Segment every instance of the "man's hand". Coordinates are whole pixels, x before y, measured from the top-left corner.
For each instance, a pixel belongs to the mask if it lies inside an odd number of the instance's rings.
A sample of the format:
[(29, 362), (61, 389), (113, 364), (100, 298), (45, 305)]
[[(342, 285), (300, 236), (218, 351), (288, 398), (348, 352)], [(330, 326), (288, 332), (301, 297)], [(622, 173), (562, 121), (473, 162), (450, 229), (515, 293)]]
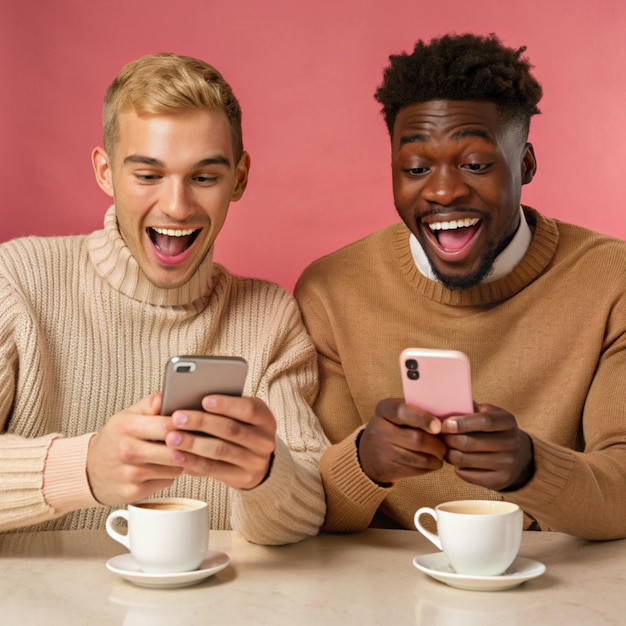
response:
[(456, 467), (457, 474), (468, 482), (486, 487), (496, 491), (506, 489), (520, 487), (530, 479), (534, 470), (532, 442), (528, 434), (519, 429), (514, 416), (502, 409), (488, 404), (479, 404), (477, 414), (449, 418), (442, 422), (441, 437), (448, 449), (445, 459)]
[[(258, 398), (211, 395), (204, 398), (202, 404), (204, 411), (178, 410), (173, 413), (171, 426), (165, 440), (173, 460), (181, 466), (185, 473), (196, 476), (210, 476), (236, 489), (250, 489), (259, 485), (268, 475), (275, 449), (276, 423), (273, 415), (265, 403)], [(187, 431), (205, 433), (199, 435)]]
[(370, 479), (379, 484), (394, 483), (403, 478), (420, 475), (440, 468), (446, 451), (445, 445), (437, 436), (441, 428), (440, 421), (415, 407), (405, 404), (403, 399), (392, 398), (379, 401), (374, 416), (367, 425), (359, 440), (359, 457), (362, 469)]
[(170, 485), (182, 472), (182, 467), (172, 459), (172, 453), (163, 443), (171, 418), (158, 415), (161, 405), (160, 394), (152, 394), (131, 407), (111, 417), (99, 432), (91, 438), (87, 458), (87, 475), (93, 495), (102, 504), (116, 505), (141, 500)]

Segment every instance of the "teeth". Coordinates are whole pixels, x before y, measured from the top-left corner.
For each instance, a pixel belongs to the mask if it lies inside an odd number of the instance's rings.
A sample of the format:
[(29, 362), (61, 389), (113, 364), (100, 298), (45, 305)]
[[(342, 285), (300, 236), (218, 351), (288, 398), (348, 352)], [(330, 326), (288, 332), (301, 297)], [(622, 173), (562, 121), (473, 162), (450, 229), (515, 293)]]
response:
[(438, 222), (427, 224), (431, 231), (448, 230), (453, 230), (455, 229), (473, 226), (479, 222), (479, 218), (463, 218), (465, 219), (454, 220), (442, 222)]
[(194, 233), (196, 229), (177, 230), (171, 229), (153, 228), (154, 231), (159, 234), (174, 237), (179, 237), (186, 236), (190, 235)]

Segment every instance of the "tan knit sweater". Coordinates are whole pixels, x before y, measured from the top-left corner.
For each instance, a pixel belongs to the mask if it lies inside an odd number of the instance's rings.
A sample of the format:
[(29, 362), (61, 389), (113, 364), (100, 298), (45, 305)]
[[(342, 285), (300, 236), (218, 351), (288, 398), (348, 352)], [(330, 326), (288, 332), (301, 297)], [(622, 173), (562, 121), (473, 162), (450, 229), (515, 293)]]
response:
[[(626, 243), (545, 217), (525, 208), (533, 233), (532, 245), (519, 265), (504, 278), (466, 290), (450, 290), (418, 272), (409, 249), (409, 232), (403, 224), (392, 225), (316, 262), (305, 271), (295, 291), (308, 328), (319, 350), (320, 392), (314, 408), (333, 444), (322, 458), (321, 471), (327, 495), (326, 530), (353, 531), (367, 527), (378, 507), (402, 527), (412, 528), (415, 509), (454, 499), (503, 498), (518, 503), (539, 527), (594, 539), (626, 538)], [(457, 349), (466, 352), (471, 360), (475, 401), (490, 403), (510, 411), (533, 438), (536, 472), (529, 484), (514, 492), (496, 493), (460, 480), (449, 465), (420, 477), (403, 480), (387, 490), (375, 484), (360, 470), (354, 438), (373, 414), (381, 398), (402, 396), (398, 359), (401, 349), (410, 346)]]
[(318, 389), (315, 350), (303, 328), (300, 314), (292, 296), (273, 283), (236, 277), (208, 258), (186, 286), (176, 289), (159, 289), (146, 279), (120, 237), (113, 207), (107, 212), (104, 229), (87, 236), (16, 239), (0, 246), (0, 424), (4, 434), (0, 435), (0, 529), (68, 529), (102, 527), (110, 509), (94, 502), (86, 480), (85, 463), (89, 434), (99, 430), (110, 416), (152, 392), (160, 390), (165, 362), (176, 354), (240, 355), (248, 361), (249, 371), (244, 395), (257, 395), (272, 409), (278, 424), (277, 448), (270, 477), (256, 489), (242, 492), (229, 489), (221, 482), (182, 475), (164, 494), (199, 498), (209, 502), (213, 529), (235, 528), (251, 541), (269, 544), (292, 542), (316, 533), (324, 518), (325, 506), (318, 464), (327, 442), (309, 405)]

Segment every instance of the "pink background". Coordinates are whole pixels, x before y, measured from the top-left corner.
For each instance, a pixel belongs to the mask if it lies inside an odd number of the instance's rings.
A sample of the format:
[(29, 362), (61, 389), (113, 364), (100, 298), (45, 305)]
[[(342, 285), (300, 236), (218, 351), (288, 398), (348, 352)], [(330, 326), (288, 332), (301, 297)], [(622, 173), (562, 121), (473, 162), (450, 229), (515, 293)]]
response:
[(545, 94), (531, 131), (539, 166), (536, 179), (523, 191), (523, 200), (547, 214), (626, 239), (626, 220), (619, 191), (626, 164), (626, 3), (621, 0), (527, 0), (523, 3), (504, 0), (443, 0), (434, 4), (418, 0), (240, 0), (236, 2), (197, 0), (106, 0), (100, 3), (77, 0), (0, 0), (0, 212), (0, 241), (27, 234), (73, 234), (99, 229), (109, 200), (96, 185), (90, 165), (90, 150), (101, 141), (101, 103), (106, 87), (125, 63), (149, 52), (170, 51), (202, 57), (222, 71), (240, 99), (244, 114), (244, 143), (252, 158), (251, 180), (243, 201), (233, 205), (216, 248), (216, 258), (238, 273), (269, 278), (291, 289), (302, 268), (311, 260), (397, 219), (391, 196), (388, 137), (373, 95), (390, 54), (412, 49), (415, 40), (451, 32), (497, 33), (508, 46), (525, 45)]

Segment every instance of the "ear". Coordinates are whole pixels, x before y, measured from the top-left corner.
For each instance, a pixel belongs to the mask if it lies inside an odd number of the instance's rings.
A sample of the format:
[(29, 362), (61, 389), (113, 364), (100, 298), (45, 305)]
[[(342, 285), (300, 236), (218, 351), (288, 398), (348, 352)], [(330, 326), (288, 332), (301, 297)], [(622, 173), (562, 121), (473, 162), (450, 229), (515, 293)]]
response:
[(112, 180), (112, 170), (109, 158), (104, 149), (100, 147), (96, 147), (92, 152), (92, 164), (97, 182), (100, 188), (108, 195), (112, 197), (114, 196), (114, 192)]
[(235, 178), (235, 185), (231, 197), (231, 201), (237, 201), (242, 197), (247, 185), (249, 172), (251, 163), (249, 154), (247, 152), (243, 152), (239, 162), (236, 167)]
[(534, 149), (531, 143), (526, 143), (524, 149), (521, 166), (521, 177), (522, 185), (530, 183), (533, 179), (537, 170), (537, 162), (534, 153)]

